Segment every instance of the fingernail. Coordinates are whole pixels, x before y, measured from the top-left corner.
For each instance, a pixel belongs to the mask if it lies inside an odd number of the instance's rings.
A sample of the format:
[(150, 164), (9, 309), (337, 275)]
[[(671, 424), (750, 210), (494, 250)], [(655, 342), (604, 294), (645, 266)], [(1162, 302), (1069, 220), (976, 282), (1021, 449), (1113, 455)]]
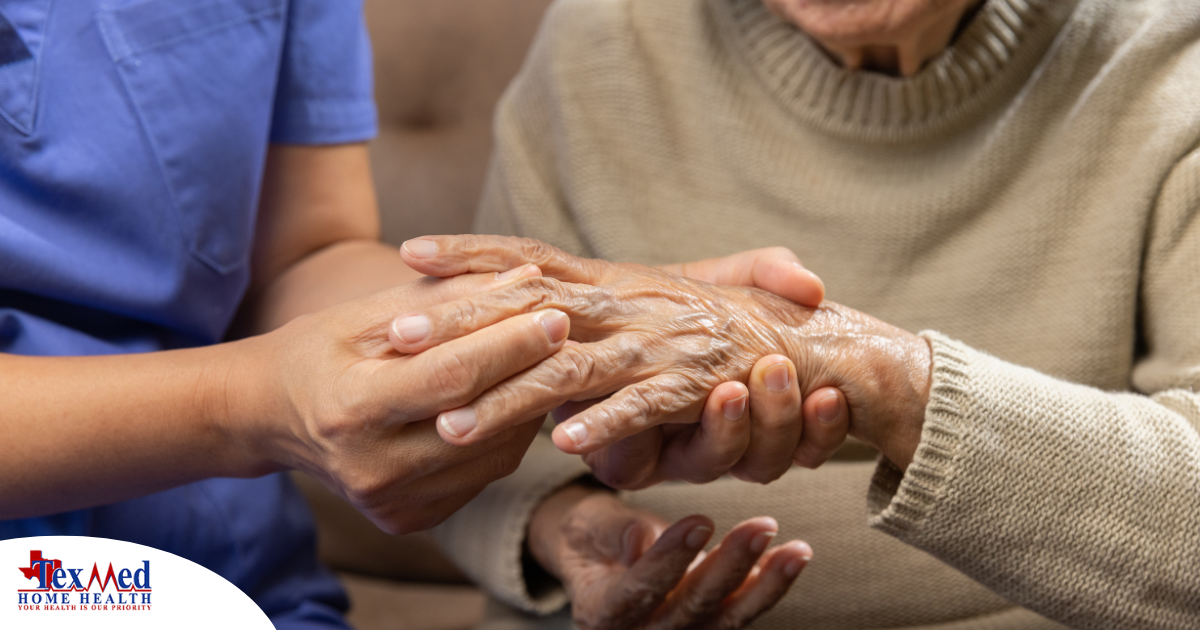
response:
[(569, 331), (569, 317), (564, 313), (555, 309), (548, 309), (544, 313), (541, 318), (540, 322), (551, 342), (556, 343), (563, 340), (567, 335)]
[(840, 415), (840, 406), (837, 393), (830, 393), (816, 404), (816, 414), (819, 421), (825, 424), (831, 424), (837, 421)]
[(688, 549), (693, 550), (699, 550), (703, 548), (710, 539), (713, 532), (712, 528), (704, 525), (700, 525), (692, 529), (685, 537), (685, 544)]
[(416, 315), (398, 318), (393, 323), (393, 330), (397, 337), (409, 344), (419, 343), (427, 338), (431, 329), (431, 325), (430, 321), (426, 316), (420, 315)]
[(455, 437), (462, 437), (474, 430), (478, 423), (476, 415), (472, 408), (467, 407), (441, 413), (439, 422), (445, 431)]
[(754, 536), (750, 543), (749, 547), (752, 553), (759, 554), (763, 553), (769, 545), (772, 540), (776, 536), (777, 532), (769, 531), (771, 532), (762, 532)]
[(500, 281), (506, 281), (518, 277), (531, 265), (526, 264), (519, 267), (503, 272), (497, 274), (496, 279)]
[(402, 248), (411, 255), (417, 258), (427, 258), (435, 256), (438, 250), (436, 242), (424, 239), (414, 239), (406, 241), (402, 244)]
[(581, 447), (586, 440), (588, 435), (587, 427), (581, 423), (571, 423), (564, 426), (564, 431), (568, 437), (572, 440), (576, 447)]
[(735, 399), (727, 401), (723, 404), (723, 414), (727, 420), (733, 421), (741, 418), (744, 414), (748, 398), (745, 394)]
[(787, 390), (790, 384), (790, 373), (786, 363), (779, 363), (768, 368), (764, 376), (764, 380), (767, 387), (770, 391), (777, 392), (782, 392)]

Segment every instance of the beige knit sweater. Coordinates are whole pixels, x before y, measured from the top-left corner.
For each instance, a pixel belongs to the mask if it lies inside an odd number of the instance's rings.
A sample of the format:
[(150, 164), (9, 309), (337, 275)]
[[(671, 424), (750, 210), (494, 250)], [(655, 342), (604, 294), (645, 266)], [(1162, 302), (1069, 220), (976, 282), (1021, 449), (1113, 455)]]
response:
[[(816, 472), (797, 469), (765, 488), (725, 479), (707, 486), (666, 485), (627, 495), (628, 501), (671, 517), (708, 512), (724, 527), (752, 515), (770, 514), (782, 521), (782, 535), (811, 541), (817, 556), (784, 602), (756, 625), (762, 628), (1055, 628), (1038, 614), (1078, 628), (1200, 628), (1200, 394), (1200, 84), (1200, 2), (1190, 0), (989, 0), (950, 48), (910, 81), (840, 70), (804, 35), (770, 15), (757, 0), (561, 0), (550, 12), (529, 59), (498, 111), (497, 147), (477, 231), (532, 236), (582, 255), (655, 264), (711, 257), (769, 245), (789, 246), (826, 282), (830, 298), (925, 335), (935, 348), (934, 377), (922, 443), (907, 474), (873, 462), (835, 462)], [(539, 442), (516, 475), (493, 485), (438, 533), (451, 554), (500, 598), (535, 611), (562, 604), (561, 591), (522, 580), (520, 545), (531, 506), (547, 492), (582, 472), (579, 462)]]

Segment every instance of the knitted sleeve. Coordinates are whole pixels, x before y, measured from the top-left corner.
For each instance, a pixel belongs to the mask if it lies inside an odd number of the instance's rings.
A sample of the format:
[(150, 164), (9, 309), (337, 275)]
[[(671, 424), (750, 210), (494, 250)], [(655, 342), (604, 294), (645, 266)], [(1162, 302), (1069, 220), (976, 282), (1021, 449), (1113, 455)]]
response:
[(933, 332), (922, 333), (934, 349), (933, 383), (921, 443), (907, 475), (884, 462), (877, 470), (869, 495), (871, 525), (938, 557), (1016, 603), (1076, 628), (1177, 629), (1200, 627), (1200, 175), (1200, 154), (1185, 159), (1166, 180), (1147, 234), (1142, 283), (1140, 330), (1145, 351), (1132, 376), (1131, 392), (1108, 392), (1062, 381), (1002, 361)]

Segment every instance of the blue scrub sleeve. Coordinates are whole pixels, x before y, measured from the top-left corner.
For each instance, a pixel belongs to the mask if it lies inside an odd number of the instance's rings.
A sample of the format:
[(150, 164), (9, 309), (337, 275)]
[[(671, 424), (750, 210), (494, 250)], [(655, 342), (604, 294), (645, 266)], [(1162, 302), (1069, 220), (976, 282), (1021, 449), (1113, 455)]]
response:
[(372, 60), (370, 42), (363, 16), (361, 0), (292, 0), (289, 10), (287, 36), (282, 57), (270, 138), (271, 142), (289, 144), (332, 144), (365, 141), (374, 137), (377, 131), (377, 116), (373, 94)]

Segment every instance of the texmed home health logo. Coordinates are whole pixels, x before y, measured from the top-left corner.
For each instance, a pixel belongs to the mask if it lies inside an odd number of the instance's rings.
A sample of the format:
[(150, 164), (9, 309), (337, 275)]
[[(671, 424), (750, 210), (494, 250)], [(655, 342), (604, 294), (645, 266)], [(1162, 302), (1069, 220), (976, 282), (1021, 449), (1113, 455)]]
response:
[(30, 588), (17, 589), (18, 610), (43, 611), (51, 610), (66, 611), (101, 610), (114, 611), (147, 611), (151, 609), (150, 560), (144, 560), (140, 566), (115, 568), (110, 561), (106, 571), (101, 571), (99, 562), (93, 562), (90, 572), (85, 573), (86, 569), (64, 566), (63, 561), (44, 557), (42, 550), (31, 550), (29, 567), (17, 567), (28, 581)]

